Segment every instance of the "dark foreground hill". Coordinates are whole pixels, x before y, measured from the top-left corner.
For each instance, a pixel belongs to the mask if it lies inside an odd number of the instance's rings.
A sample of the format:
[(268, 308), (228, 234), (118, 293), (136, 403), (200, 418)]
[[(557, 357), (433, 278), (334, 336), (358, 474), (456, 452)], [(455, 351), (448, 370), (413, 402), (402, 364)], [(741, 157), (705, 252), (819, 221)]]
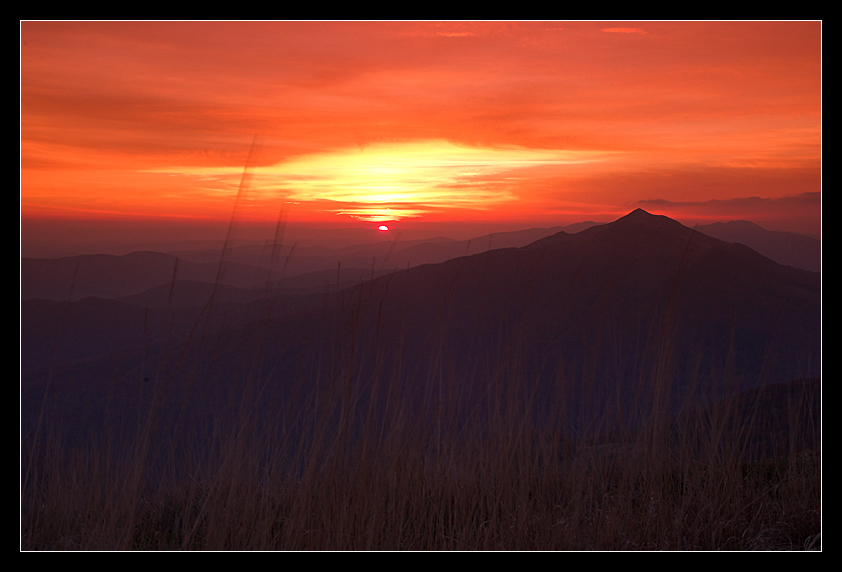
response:
[[(143, 334), (152, 328), (152, 314), (133, 311), (125, 327), (136, 330), (135, 345), (76, 364), (62, 360), (58, 367), (25, 369), (22, 381), (25, 427), (36, 416), (25, 408), (39, 404), (45, 387), (71, 385), (95, 417), (101, 401), (119, 395), (131, 410), (144, 379), (163, 384), (196, 412), (200, 400), (213, 410), (212, 395), (227, 403), (247, 386), (259, 384), (261, 408), (277, 402), (292, 408), (291, 388), (344, 387), (346, 415), (380, 415), (398, 402), (414, 415), (427, 415), (416, 406), (433, 394), (459, 413), (451, 413), (461, 422), (479, 414), (487, 423), (506, 396), (524, 395), (534, 419), (575, 429), (606, 422), (641, 422), (653, 414), (674, 415), (683, 404), (708, 402), (735, 390), (817, 376), (820, 364), (820, 275), (776, 264), (744, 246), (723, 242), (639, 209), (613, 223), (593, 227), (573, 235), (560, 232), (521, 248), (498, 249), (393, 273), (300, 306), (312, 308), (295, 313), (275, 300), (253, 301), (247, 306), (229, 303), (194, 311), (174, 329), (153, 339)], [(167, 331), (161, 308), (153, 315), (158, 333)], [(91, 337), (91, 342), (108, 349), (108, 331)], [(74, 329), (54, 319), (53, 329)], [(70, 342), (83, 348), (87, 340), (76, 337)], [(39, 355), (48, 356), (50, 350), (38, 347)], [(59, 338), (53, 331), (41, 341)], [(114, 332), (120, 323), (108, 323)]]
[[(33, 301), (22, 334), (21, 419), (22, 443), (22, 546), (31, 549), (760, 549), (820, 547), (820, 427), (821, 275), (780, 265), (744, 246), (723, 242), (639, 209), (619, 220), (574, 234), (558, 233), (521, 248), (499, 249), (397, 272), (298, 302), (281, 293), (240, 304), (237, 292), (221, 290), (221, 299), (198, 307), (146, 309), (123, 302), (90, 299), (72, 303)], [(49, 350), (58, 340), (66, 349)]]

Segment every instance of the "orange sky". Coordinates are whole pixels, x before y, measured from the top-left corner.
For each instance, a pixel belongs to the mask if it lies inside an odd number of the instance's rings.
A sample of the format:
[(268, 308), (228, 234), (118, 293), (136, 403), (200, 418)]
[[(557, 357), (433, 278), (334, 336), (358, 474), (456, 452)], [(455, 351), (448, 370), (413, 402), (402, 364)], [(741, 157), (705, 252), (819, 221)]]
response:
[(183, 23), (81, 23), (21, 22), (21, 218), (208, 221), (230, 219), (253, 140), (248, 184), (236, 209), (241, 220), (275, 220), (282, 208), (291, 221), (351, 226), (389, 220), (405, 224), (513, 221), (539, 227), (585, 220), (610, 221), (638, 206), (688, 222), (747, 219), (767, 227), (821, 233), (821, 22), (615, 22)]

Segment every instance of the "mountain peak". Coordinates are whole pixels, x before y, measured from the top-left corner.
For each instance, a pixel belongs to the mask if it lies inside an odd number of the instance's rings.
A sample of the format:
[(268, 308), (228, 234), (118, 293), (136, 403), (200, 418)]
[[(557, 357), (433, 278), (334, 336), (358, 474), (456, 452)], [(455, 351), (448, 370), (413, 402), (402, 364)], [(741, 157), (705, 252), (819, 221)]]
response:
[(641, 208), (638, 208), (618, 220), (642, 221), (653, 220), (660, 218), (667, 218), (659, 215), (654, 215), (648, 212)]
[(630, 224), (637, 226), (643, 226), (649, 228), (675, 228), (684, 227), (680, 223), (664, 215), (655, 215), (648, 212), (641, 208), (638, 208), (630, 213), (616, 220), (614, 224), (624, 227)]

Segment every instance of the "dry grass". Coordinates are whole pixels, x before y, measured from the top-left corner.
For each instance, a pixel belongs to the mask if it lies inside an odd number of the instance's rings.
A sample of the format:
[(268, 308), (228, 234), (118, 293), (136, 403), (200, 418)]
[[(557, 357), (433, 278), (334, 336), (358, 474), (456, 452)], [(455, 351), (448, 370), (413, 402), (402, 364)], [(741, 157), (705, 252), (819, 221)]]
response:
[[(423, 380), (421, 391), (406, 395), (397, 357), (375, 354), (367, 374), (359, 366), (362, 348), (353, 331), (336, 352), (313, 355), (317, 367), (296, 377), (298, 388), (284, 388), (284, 401), (272, 405), (266, 390), (273, 381), (261, 347), (255, 348), (253, 361), (241, 368), (248, 383), (233, 404), (231, 417), (214, 417), (208, 426), (181, 421), (168, 427), (163, 414), (169, 399), (189, 414), (195, 393), (172, 391), (174, 375), (158, 379), (158, 391), (129, 437), (101, 433), (71, 442), (64, 438), (67, 428), (44, 414), (35, 439), (21, 444), (21, 549), (27, 550), (820, 550), (821, 450), (790, 447), (788, 453), (769, 457), (747, 455), (739, 436), (756, 432), (752, 415), (729, 416), (726, 408), (708, 418), (686, 417), (680, 432), (668, 429), (664, 416), (653, 415), (646, 424), (623, 431), (591, 431), (603, 438), (573, 440), (567, 426), (570, 385), (560, 375), (554, 396), (538, 395), (518, 367), (476, 368), (472, 380)], [(558, 412), (553, 422), (532, 417), (538, 400), (543, 411)], [(215, 352), (211, 339), (194, 327), (199, 346)], [(188, 352), (180, 351), (178, 368), (189, 369)], [(789, 435), (789, 443), (800, 443), (800, 435)]]
[[(479, 431), (481, 423), (438, 411), (427, 418), (411, 416), (407, 408), (395, 407), (393, 416), (358, 415), (356, 430), (349, 429), (346, 388), (337, 383), (338, 393), (309, 401), (293, 430), (247, 422), (216, 430), (212, 446), (190, 446), (190, 439), (208, 439), (208, 433), (194, 433), (176, 446), (153, 440), (122, 449), (93, 438), (86, 446), (67, 446), (58, 439), (40, 445), (21, 496), (21, 548), (27, 550), (766, 550), (820, 548), (821, 457), (818, 450), (795, 451), (775, 458), (747, 460), (737, 447), (711, 447), (701, 452), (695, 435), (675, 444), (651, 431), (636, 431), (613, 443), (573, 444), (559, 429), (534, 427), (527, 413), (501, 414), (497, 423)], [(508, 412), (517, 411), (507, 394)]]

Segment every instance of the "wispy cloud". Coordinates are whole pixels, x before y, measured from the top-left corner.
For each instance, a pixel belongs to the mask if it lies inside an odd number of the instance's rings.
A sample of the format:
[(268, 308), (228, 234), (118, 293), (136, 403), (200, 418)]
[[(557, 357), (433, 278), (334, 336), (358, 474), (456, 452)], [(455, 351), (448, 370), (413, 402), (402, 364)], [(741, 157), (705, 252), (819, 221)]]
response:
[(613, 27), (609, 28), (602, 28), (600, 31), (610, 33), (635, 34), (645, 34), (649, 33), (641, 28), (635, 27)]
[[(612, 214), (644, 197), (702, 201), (740, 196), (784, 196), (821, 188), (821, 22), (468, 22), (117, 22), (23, 22), (21, 29), (21, 213), (44, 207), (131, 211), (157, 217), (162, 212), (227, 217), (241, 179), (243, 163), (255, 132), (263, 136), (263, 148), (253, 173), (249, 209), (275, 218), (274, 198), (318, 203), (319, 216), (332, 216), (337, 206), (366, 208), (460, 209), (460, 218), (483, 208), (482, 218), (510, 217), (517, 208), (542, 216), (554, 209), (597, 209)], [(606, 34), (649, 34), (647, 39), (597, 34), (601, 27)]]
[(673, 207), (704, 206), (754, 206), (775, 204), (792, 205), (803, 205), (807, 204), (812, 205), (820, 204), (821, 200), (821, 192), (806, 192), (796, 195), (773, 198), (767, 198), (754, 196), (750, 197), (740, 197), (723, 200), (719, 199), (713, 199), (705, 201), (672, 201), (664, 199), (650, 199), (638, 201), (637, 204), (641, 206), (652, 206), (668, 208)]
[(786, 230), (820, 236), (821, 230), (821, 192), (805, 192), (800, 194), (775, 197), (764, 197), (754, 196), (702, 201), (672, 201), (664, 199), (639, 200), (635, 205), (660, 214), (666, 214), (686, 223), (705, 223), (733, 220), (749, 220), (769, 230)]
[[(462, 208), (482, 210), (517, 200), (515, 174), (533, 168), (558, 168), (604, 160), (604, 154), (555, 150), (534, 150), (510, 148), (490, 149), (457, 145), (442, 140), (399, 144), (375, 144), (361, 151), (353, 149), (342, 152), (300, 157), (272, 167), (255, 169), (255, 187), (264, 186), (267, 193), (277, 193), (280, 189), (292, 199), (302, 201), (330, 201), (358, 205), (358, 216), (387, 216), (383, 211), (391, 209), (390, 219), (416, 215), (419, 208)], [(346, 205), (340, 212), (349, 212)], [(384, 217), (370, 220), (389, 220)]]

